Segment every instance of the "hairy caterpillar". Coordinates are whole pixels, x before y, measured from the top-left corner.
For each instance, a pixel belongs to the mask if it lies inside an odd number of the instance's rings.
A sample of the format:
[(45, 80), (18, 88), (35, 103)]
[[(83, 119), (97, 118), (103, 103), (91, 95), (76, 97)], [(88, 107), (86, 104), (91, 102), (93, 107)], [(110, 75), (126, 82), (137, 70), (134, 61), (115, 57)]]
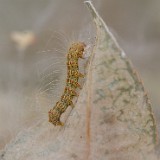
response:
[(76, 89), (79, 88), (81, 88), (80, 84), (78, 83), (79, 77), (84, 77), (84, 75), (79, 72), (79, 68), (78, 61), (79, 58), (83, 58), (83, 54), (85, 46), (86, 46), (85, 44), (81, 42), (76, 42), (78, 43), (73, 43), (69, 49), (67, 56), (67, 75), (66, 84), (63, 95), (62, 95), (60, 100), (58, 101), (54, 107), (54, 108), (49, 111), (49, 122), (51, 122), (54, 126), (61, 125), (62, 127), (63, 123), (60, 120), (61, 114), (65, 112), (65, 110), (71, 105), (73, 108), (74, 106), (74, 105), (72, 101), (74, 96), (78, 96), (77, 92), (76, 94)]

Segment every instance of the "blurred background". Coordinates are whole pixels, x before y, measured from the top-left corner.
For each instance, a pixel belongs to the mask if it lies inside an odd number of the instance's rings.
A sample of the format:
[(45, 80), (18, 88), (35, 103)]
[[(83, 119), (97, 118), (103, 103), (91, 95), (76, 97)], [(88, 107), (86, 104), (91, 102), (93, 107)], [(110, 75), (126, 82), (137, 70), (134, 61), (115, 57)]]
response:
[[(39, 120), (47, 119), (47, 113), (49, 109), (59, 95), (61, 90), (65, 72), (65, 51), (67, 47), (67, 43), (77, 39), (84, 39), (90, 44), (94, 36), (94, 29), (90, 15), (82, 0), (13, 0), (0, 0), (0, 76), (0, 150), (22, 130), (34, 124)], [(126, 53), (139, 73), (150, 96), (158, 127), (160, 131), (160, 75), (159, 71), (160, 67), (160, 7), (160, 1), (156, 0), (107, 0), (92, 0), (98, 11), (117, 39), (120, 45)]]

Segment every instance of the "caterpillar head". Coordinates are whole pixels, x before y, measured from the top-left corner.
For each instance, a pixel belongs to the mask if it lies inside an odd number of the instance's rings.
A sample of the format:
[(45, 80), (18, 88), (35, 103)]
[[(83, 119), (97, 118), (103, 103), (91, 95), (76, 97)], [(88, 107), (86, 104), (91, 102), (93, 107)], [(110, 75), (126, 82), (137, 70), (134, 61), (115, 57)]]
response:
[(69, 51), (73, 54), (77, 54), (78, 57), (81, 58), (83, 57), (84, 48), (86, 47), (85, 43), (81, 42), (76, 42), (78, 43), (73, 43), (70, 48)]

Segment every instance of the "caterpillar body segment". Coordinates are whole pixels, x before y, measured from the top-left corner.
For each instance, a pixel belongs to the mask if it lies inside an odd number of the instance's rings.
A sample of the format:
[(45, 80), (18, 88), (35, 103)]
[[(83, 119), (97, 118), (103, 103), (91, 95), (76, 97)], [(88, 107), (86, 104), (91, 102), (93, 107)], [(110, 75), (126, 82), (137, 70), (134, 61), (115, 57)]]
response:
[(68, 73), (69, 77), (79, 77), (77, 78), (81, 77), (84, 78), (84, 75), (83, 74), (78, 71), (80, 70), (68, 70)]
[(74, 108), (74, 105), (72, 101), (73, 97), (73, 96), (67, 94), (65, 95), (66, 94), (62, 95), (61, 100), (62, 102), (66, 103), (67, 106), (71, 105), (72, 108)]
[(77, 88), (77, 87), (81, 89), (81, 87), (77, 80), (75, 79), (67, 79), (67, 83), (72, 87)]
[(69, 95), (78, 97), (78, 95), (75, 90), (73, 90), (69, 85), (68, 87), (68, 83), (66, 87), (65, 86), (64, 94), (69, 94)]
[(56, 109), (60, 114), (64, 113), (68, 106), (67, 105), (67, 104), (61, 101), (58, 101), (56, 104)]

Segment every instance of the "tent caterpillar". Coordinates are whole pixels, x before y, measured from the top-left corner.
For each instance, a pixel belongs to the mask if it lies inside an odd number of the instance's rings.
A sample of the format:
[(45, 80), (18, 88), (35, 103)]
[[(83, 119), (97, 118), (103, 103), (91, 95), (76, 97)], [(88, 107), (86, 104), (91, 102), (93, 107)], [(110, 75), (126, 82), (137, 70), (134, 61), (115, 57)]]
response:
[(83, 55), (84, 49), (86, 46), (85, 44), (81, 42), (76, 42), (78, 43), (73, 43), (69, 49), (67, 56), (67, 72), (66, 85), (63, 93), (60, 100), (58, 101), (54, 107), (54, 108), (49, 111), (49, 122), (56, 126), (59, 125), (63, 126), (63, 124), (60, 120), (61, 114), (64, 113), (67, 108), (71, 105), (73, 109), (74, 105), (72, 101), (74, 96), (78, 96), (77, 92), (76, 94), (76, 89), (81, 87), (78, 81), (80, 77), (84, 77), (84, 75), (79, 72), (79, 68), (78, 61), (79, 58), (83, 58)]

